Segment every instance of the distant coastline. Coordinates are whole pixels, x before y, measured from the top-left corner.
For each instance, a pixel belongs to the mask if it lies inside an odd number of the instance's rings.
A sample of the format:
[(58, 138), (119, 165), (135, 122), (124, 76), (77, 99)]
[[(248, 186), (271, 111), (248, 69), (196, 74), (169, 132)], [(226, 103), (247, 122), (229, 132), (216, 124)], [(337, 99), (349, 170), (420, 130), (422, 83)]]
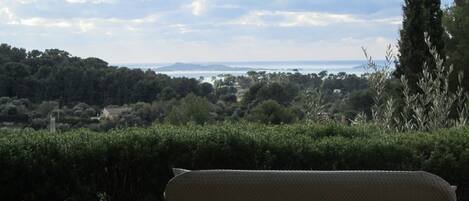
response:
[(152, 69), (158, 72), (177, 71), (249, 71), (258, 70), (258, 69), (246, 67), (233, 67), (221, 64), (216, 64), (204, 65), (200, 64), (182, 63), (176, 63), (171, 65), (160, 67), (159, 67)]
[[(180, 77), (199, 78), (203, 77), (207, 80), (222, 74), (230, 74), (236, 76), (244, 75), (249, 71), (264, 71), (268, 73), (276, 73), (280, 72), (289, 73), (300, 73), (305, 74), (318, 73), (322, 71), (326, 71), (334, 74), (342, 72), (360, 75), (366, 72), (365, 66), (368, 64), (365, 60), (334, 60), (332, 61), (255, 61), (251, 62), (247, 61), (235, 62), (190, 62), (184, 63), (180, 62), (176, 63), (152, 63), (130, 64), (112, 64), (115, 66), (119, 66), (131, 68), (136, 68), (146, 70), (152, 70), (156, 72), (168, 75), (172, 77)], [(376, 63), (381, 64), (385, 62), (381, 60), (377, 60)]]

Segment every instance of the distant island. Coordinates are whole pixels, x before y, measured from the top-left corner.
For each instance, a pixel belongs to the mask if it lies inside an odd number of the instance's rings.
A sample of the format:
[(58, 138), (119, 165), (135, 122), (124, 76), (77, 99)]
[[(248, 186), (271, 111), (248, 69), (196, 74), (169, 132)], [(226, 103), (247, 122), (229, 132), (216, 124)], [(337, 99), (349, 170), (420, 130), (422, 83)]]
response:
[(199, 64), (181, 63), (176, 63), (168, 66), (160, 67), (153, 69), (156, 71), (162, 72), (173, 71), (249, 71), (258, 70), (254, 68), (242, 67), (232, 67), (225, 65), (218, 64), (204, 65)]
[(360, 70), (367, 69), (368, 65), (366, 64), (361, 64), (363, 65), (356, 66), (351, 69), (357, 70)]

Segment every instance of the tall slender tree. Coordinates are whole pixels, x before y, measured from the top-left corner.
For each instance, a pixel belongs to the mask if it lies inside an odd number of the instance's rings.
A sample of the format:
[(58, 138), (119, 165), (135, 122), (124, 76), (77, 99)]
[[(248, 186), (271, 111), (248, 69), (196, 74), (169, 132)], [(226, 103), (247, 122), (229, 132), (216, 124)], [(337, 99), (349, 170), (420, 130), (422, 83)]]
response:
[(441, 57), (441, 58), (445, 58), (444, 47), (444, 29), (442, 25), (442, 19), (443, 13), (440, 0), (405, 0), (403, 8), (403, 27), (400, 32), (399, 49), (399, 58), (396, 67), (395, 76), (399, 78), (403, 75), (405, 75), (409, 81), (410, 86), (414, 90), (418, 89), (417, 82), (421, 74), (423, 68), (426, 63), (431, 71), (435, 68), (435, 63), (434, 59), (430, 53), (428, 45), (425, 42), (425, 37), (428, 36), (432, 44), (437, 50)]
[[(449, 63), (453, 65), (456, 71), (464, 73), (463, 86), (465, 90), (469, 90), (469, 0), (455, 0), (455, 4), (445, 10), (445, 14), (443, 23), (447, 33), (445, 38), (446, 48), (449, 58)], [(457, 82), (457, 75), (453, 75), (452, 81), (453, 80), (452, 86), (453, 91)]]

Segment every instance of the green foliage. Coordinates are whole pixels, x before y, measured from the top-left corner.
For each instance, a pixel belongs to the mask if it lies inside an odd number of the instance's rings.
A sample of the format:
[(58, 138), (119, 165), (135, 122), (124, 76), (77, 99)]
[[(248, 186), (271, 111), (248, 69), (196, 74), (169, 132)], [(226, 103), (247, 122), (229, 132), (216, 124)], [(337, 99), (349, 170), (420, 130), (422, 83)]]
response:
[[(443, 22), (445, 28), (447, 32), (445, 39), (445, 45), (447, 53), (449, 57), (448, 62), (454, 66), (455, 71), (460, 72), (458, 71), (464, 72), (463, 85), (466, 91), (469, 89), (469, 69), (469, 2), (465, 0), (457, 0), (454, 5), (446, 9)], [(453, 75), (451, 79), (453, 80), (452, 85), (452, 91), (456, 91), (457, 79), (457, 75)]]
[[(365, 54), (369, 61), (369, 65), (374, 71), (370, 76), (370, 84), (371, 88), (374, 92), (373, 123), (379, 124), (384, 128), (384, 131), (394, 130), (405, 131), (415, 130), (422, 131), (430, 131), (443, 128), (465, 126), (469, 117), (469, 95), (462, 86), (463, 78), (462, 72), (458, 72), (458, 80), (457, 91), (450, 90), (450, 81), (453, 74), (453, 65), (447, 66), (444, 60), (433, 45), (429, 37), (426, 33), (425, 44), (427, 45), (428, 51), (433, 58), (434, 64), (424, 63), (422, 70), (418, 75), (417, 88), (413, 90), (411, 83), (406, 75), (401, 75), (402, 97), (402, 104), (398, 106), (393, 96), (384, 94), (388, 87), (386, 83), (390, 79), (388, 71), (393, 55), (390, 46), (386, 54), (386, 62), (384, 70), (378, 70), (371, 57)], [(452, 111), (458, 114), (451, 116)]]
[(444, 29), (442, 25), (442, 17), (443, 13), (441, 9), (441, 4), (440, 0), (405, 0), (403, 8), (404, 16), (403, 23), (403, 27), (400, 33), (399, 48), (399, 60), (396, 66), (396, 70), (394, 74), (399, 78), (404, 74), (409, 81), (410, 88), (413, 92), (418, 91), (417, 83), (425, 63), (428, 65), (428, 69), (432, 73), (436, 66), (434, 58), (430, 53), (428, 47), (425, 42), (425, 34), (426, 32), (431, 39), (433, 44), (441, 58), (445, 58), (444, 47), (444, 42), (443, 38), (444, 34)]
[(29, 120), (27, 113), (30, 106), (30, 102), (24, 99), (15, 99), (9, 98), (3, 97), (5, 98), (0, 98), (0, 122), (6, 122), (23, 124), (28, 122)]
[(223, 74), (219, 76), (221, 78), (219, 79), (214, 81), (215, 95), (218, 97), (228, 96), (231, 95), (235, 95), (237, 91), (236, 86), (235, 88), (236, 79), (234, 76), (227, 74)]
[(202, 97), (209, 97), (213, 94), (214, 90), (213, 86), (212, 85), (212, 84), (204, 82), (199, 85), (199, 90), (198, 95)]
[(3, 115), (17, 115), (18, 113), (18, 111), (16, 107), (14, 106), (16, 105), (10, 104), (5, 104), (7, 105), (2, 105), (2, 107), (0, 109), (0, 114)]
[(94, 108), (91, 107), (87, 104), (83, 103), (79, 103), (72, 108), (74, 114), (79, 117), (86, 118), (94, 117), (98, 114), (97, 113)]
[(46, 117), (50, 115), (52, 111), (59, 108), (59, 103), (55, 101), (44, 101), (38, 106), (37, 111), (41, 115)]
[(177, 98), (177, 94), (176, 94), (175, 90), (170, 87), (167, 87), (163, 89), (160, 95), (162, 100), (166, 100), (164, 101), (170, 100), (174, 98)]
[[(297, 71), (293, 73), (280, 72), (276, 73), (258, 72), (249, 72), (245, 75), (237, 76), (223, 74), (213, 79), (213, 84), (200, 82), (201, 80), (185, 78), (172, 78), (153, 71), (110, 66), (107, 62), (97, 58), (76, 58), (66, 51), (55, 49), (26, 51), (3, 44), (0, 48), (0, 97), (7, 96), (0, 101), (0, 107), (10, 108), (10, 114), (17, 113), (21, 115), (13, 122), (24, 122), (14, 127), (26, 127), (43, 128), (51, 115), (56, 116), (58, 123), (69, 124), (71, 128), (85, 127), (103, 131), (113, 127), (144, 126), (167, 121), (177, 124), (184, 124), (191, 121), (201, 124), (228, 120), (235, 121), (245, 119), (254, 107), (267, 100), (275, 100), (284, 107), (289, 107), (287, 114), (294, 114), (294, 119), (303, 120), (309, 109), (306, 105), (300, 92), (308, 90), (321, 92), (322, 114), (330, 114), (331, 119), (341, 118), (344, 114), (348, 115), (360, 109), (347, 107), (347, 99), (352, 92), (368, 89), (368, 77), (345, 73), (329, 74), (325, 71), (318, 74), (302, 74)], [(118, 105), (132, 108), (132, 110), (113, 122), (107, 121), (96, 123), (100, 111), (110, 105)], [(187, 106), (181, 100), (190, 93), (209, 101), (202, 101), (202, 106)], [(5, 106), (6, 97), (18, 101), (27, 100), (22, 106)], [(200, 107), (200, 111), (183, 111), (193, 109), (183, 109)], [(13, 118), (2, 116), (0, 120)]]
[(376, 127), (366, 125), (350, 127), (333, 124), (323, 124), (263, 125), (243, 122), (234, 124), (229, 123), (201, 126), (191, 124), (184, 126), (158, 125), (150, 128), (134, 128), (98, 133), (87, 130), (78, 130), (57, 134), (39, 131), (25, 130), (0, 131), (0, 186), (0, 197), (4, 200), (93, 200), (104, 199), (113, 201), (142, 200), (162, 200), (164, 187), (172, 175), (170, 168), (175, 167), (194, 169), (280, 169), (319, 170), (425, 170), (441, 176), (452, 184), (458, 186), (458, 195), (460, 200), (466, 200), (469, 196), (469, 128), (440, 130), (430, 133), (381, 134)]
[(302, 102), (306, 112), (306, 117), (307, 121), (313, 122), (317, 122), (325, 120), (328, 120), (323, 118), (325, 113), (326, 113), (326, 106), (324, 102), (324, 97), (322, 92), (320, 88), (313, 90), (308, 90), (303, 93), (303, 98)]
[(356, 115), (362, 112), (368, 117), (372, 117), (372, 113), (371, 109), (374, 102), (373, 97), (373, 93), (368, 90), (363, 90), (359, 91), (355, 91), (353, 92), (347, 97), (345, 106), (344, 110), (349, 118), (351, 118)]
[(198, 124), (203, 124), (207, 122), (211, 119), (211, 112), (213, 111), (213, 107), (207, 99), (199, 97), (193, 94), (189, 94), (184, 98), (181, 101), (180, 105), (173, 107), (171, 111), (167, 117), (167, 121), (172, 124), (178, 125), (185, 124), (192, 122)]
[(150, 70), (145, 71), (138, 69), (121, 68), (110, 66), (104, 61), (97, 58), (85, 58), (73, 57), (66, 51), (55, 49), (48, 49), (43, 52), (36, 50), (28, 52), (23, 49), (15, 48), (5, 44), (0, 44), (0, 96), (26, 98), (36, 103), (53, 100), (60, 100), (60, 104), (69, 105), (79, 102), (83, 102), (92, 105), (126, 104), (138, 102), (151, 102), (158, 99), (167, 100), (174, 98), (181, 98), (191, 93), (206, 97), (211, 96), (213, 90), (206, 84), (201, 84), (196, 79), (184, 78), (172, 78), (166, 75), (158, 74)]
[(364, 54), (368, 61), (368, 66), (366, 67), (374, 72), (369, 75), (370, 85), (370, 90), (372, 91), (374, 104), (372, 107), (372, 115), (373, 119), (379, 122), (386, 121), (385, 117), (387, 116), (385, 111), (386, 101), (386, 95), (387, 83), (391, 77), (391, 73), (390, 69), (393, 61), (393, 52), (390, 44), (387, 49), (385, 58), (386, 58), (384, 65), (379, 66), (373, 61), (372, 57), (368, 55), (367, 51), (363, 47)]
[(265, 101), (270, 100), (274, 100), (283, 105), (289, 105), (298, 94), (298, 87), (291, 83), (280, 83), (276, 82), (270, 83), (261, 82), (263, 83), (258, 83), (252, 86), (246, 94), (243, 100), (246, 103), (251, 103), (256, 104)]
[(285, 124), (291, 123), (295, 121), (295, 114), (290, 109), (285, 107), (277, 102), (273, 100), (268, 100), (261, 103), (252, 109), (249, 114), (248, 119), (255, 122), (259, 122), (267, 124), (278, 124), (287, 123)]

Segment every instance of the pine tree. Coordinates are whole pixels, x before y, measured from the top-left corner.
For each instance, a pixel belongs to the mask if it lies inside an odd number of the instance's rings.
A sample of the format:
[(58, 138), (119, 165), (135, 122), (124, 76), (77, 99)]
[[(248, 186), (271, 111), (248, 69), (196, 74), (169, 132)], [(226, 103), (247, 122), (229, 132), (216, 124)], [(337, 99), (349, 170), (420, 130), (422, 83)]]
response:
[(394, 75), (399, 78), (403, 75), (405, 75), (409, 81), (410, 86), (412, 90), (418, 90), (417, 82), (426, 63), (430, 70), (435, 69), (435, 62), (429, 51), (429, 48), (425, 42), (425, 37), (429, 37), (433, 46), (436, 48), (441, 58), (445, 58), (444, 47), (444, 30), (442, 24), (443, 11), (441, 9), (441, 4), (440, 0), (405, 0), (403, 8), (404, 13), (403, 26), (402, 30), (400, 32), (401, 38), (399, 41), (399, 60), (396, 65), (396, 70)]

